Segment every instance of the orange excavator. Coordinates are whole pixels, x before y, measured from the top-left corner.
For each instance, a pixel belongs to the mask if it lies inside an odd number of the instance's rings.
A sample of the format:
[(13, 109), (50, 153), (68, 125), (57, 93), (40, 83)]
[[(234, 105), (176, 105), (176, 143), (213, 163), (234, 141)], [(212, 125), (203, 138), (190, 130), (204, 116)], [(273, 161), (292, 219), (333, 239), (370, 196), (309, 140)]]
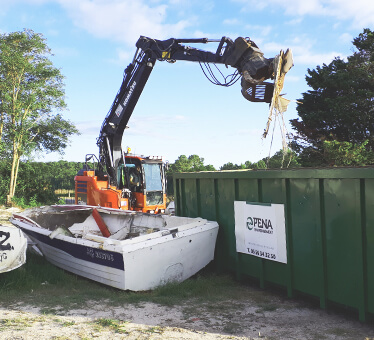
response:
[[(263, 81), (270, 78), (274, 80), (275, 68), (275, 58), (267, 59), (255, 43), (248, 38), (239, 37), (234, 41), (227, 37), (223, 37), (219, 40), (211, 40), (207, 38), (197, 39), (170, 39), (161, 41), (141, 36), (136, 44), (137, 49), (132, 62), (125, 70), (122, 84), (104, 121), (97, 142), (99, 149), (99, 158), (91, 154), (86, 156), (85, 166), (75, 177), (75, 203), (152, 213), (164, 213), (166, 206), (166, 184), (165, 165), (161, 158), (138, 156), (122, 150), (122, 136), (144, 87), (157, 60), (171, 62), (182, 60), (199, 63), (204, 73), (211, 82), (217, 85), (231, 86), (241, 78), (241, 92), (246, 99), (253, 102), (271, 102), (274, 90), (274, 83)], [(221, 83), (215, 76), (211, 68), (212, 64), (221, 64), (232, 67), (236, 70)], [(186, 45), (195, 43), (204, 44), (213, 42), (218, 43), (216, 52), (205, 51)]]

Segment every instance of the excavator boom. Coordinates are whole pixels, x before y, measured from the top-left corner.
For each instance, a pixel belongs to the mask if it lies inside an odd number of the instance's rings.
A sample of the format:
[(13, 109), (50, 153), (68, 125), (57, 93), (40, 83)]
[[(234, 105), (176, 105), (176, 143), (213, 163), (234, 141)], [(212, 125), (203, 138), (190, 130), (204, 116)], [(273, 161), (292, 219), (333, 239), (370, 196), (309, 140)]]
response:
[[(137, 50), (132, 61), (125, 69), (122, 84), (102, 125), (97, 142), (99, 149), (98, 169), (89, 169), (88, 164), (85, 169), (81, 170), (76, 177), (76, 204), (80, 201), (84, 204), (98, 205), (151, 212), (163, 211), (166, 206), (166, 186), (165, 169), (162, 160), (135, 156), (128, 153), (124, 153), (121, 146), (123, 133), (156, 62), (165, 61), (172, 63), (181, 60), (199, 63), (202, 69), (206, 69), (211, 75), (210, 64), (221, 64), (235, 69), (233, 75), (222, 83), (213, 76), (210, 81), (217, 85), (230, 86), (241, 78), (241, 93), (249, 101), (270, 103), (273, 95), (274, 84), (263, 81), (274, 78), (275, 58), (267, 59), (255, 43), (248, 38), (239, 37), (234, 41), (227, 37), (216, 40), (206, 38), (196, 39), (178, 39), (158, 40), (141, 36), (136, 43)], [(206, 44), (209, 43), (219, 43), (215, 52), (207, 51), (190, 46), (189, 44)]]
[[(249, 100), (249, 96), (244, 93), (248, 88), (252, 89), (262, 84), (264, 80), (273, 77), (273, 59), (266, 59), (253, 41), (239, 37), (235, 41), (223, 36), (221, 40), (211, 40), (206, 38), (196, 39), (179, 39), (157, 40), (141, 36), (136, 44), (137, 50), (132, 61), (125, 70), (122, 84), (108, 113), (102, 125), (97, 143), (100, 150), (100, 163), (106, 166), (112, 184), (116, 186), (116, 170), (122, 158), (122, 136), (144, 87), (157, 60), (173, 62), (179, 60), (183, 60), (192, 62), (221, 64), (236, 68), (239, 75), (242, 75), (242, 94)], [(184, 45), (186, 43), (194, 43), (205, 44), (211, 42), (219, 43), (216, 52), (207, 51)], [(271, 84), (267, 84), (267, 89), (261, 91), (262, 97), (253, 97), (252, 101), (270, 102), (273, 88)]]

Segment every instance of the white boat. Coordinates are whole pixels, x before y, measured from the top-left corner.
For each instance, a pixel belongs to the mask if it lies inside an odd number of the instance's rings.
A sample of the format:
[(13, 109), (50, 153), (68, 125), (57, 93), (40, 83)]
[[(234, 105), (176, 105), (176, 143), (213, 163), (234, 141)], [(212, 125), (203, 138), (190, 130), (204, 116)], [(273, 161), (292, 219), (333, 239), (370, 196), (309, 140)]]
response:
[(26, 256), (27, 240), (25, 236), (21, 230), (12, 226), (8, 226), (0, 225), (0, 273), (8, 272), (19, 267), (24, 264), (26, 260)]
[(191, 218), (166, 215), (155, 215), (138, 212), (79, 205), (62, 205), (28, 209), (21, 213), (13, 215), (10, 221), (21, 229), (38, 247), (47, 260), (59, 267), (76, 274), (119, 289), (137, 291), (153, 289), (168, 282), (180, 282), (192, 276), (204, 267), (213, 259), (218, 227), (218, 223), (200, 218)]

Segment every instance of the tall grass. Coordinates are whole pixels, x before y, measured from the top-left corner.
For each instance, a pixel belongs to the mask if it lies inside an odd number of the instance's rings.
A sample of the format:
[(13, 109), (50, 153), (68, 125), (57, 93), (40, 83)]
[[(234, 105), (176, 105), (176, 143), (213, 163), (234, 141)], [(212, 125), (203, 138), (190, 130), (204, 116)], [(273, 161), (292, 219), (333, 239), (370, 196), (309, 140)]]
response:
[(91, 295), (94, 297), (98, 295), (98, 292), (103, 292), (104, 296), (108, 292), (108, 288), (64, 271), (47, 262), (45, 258), (28, 252), (26, 263), (18, 269), (6, 273), (0, 274), (0, 284), (1, 304), (7, 304), (12, 303), (18, 299), (26, 303), (34, 303), (44, 305), (55, 305), (60, 304), (68, 306), (73, 304), (82, 303), (89, 299)]
[(216, 275), (211, 266), (206, 268), (190, 279), (180, 283), (170, 283), (151, 291), (141, 292), (124, 291), (109, 287), (64, 271), (47, 262), (44, 257), (28, 253), (26, 264), (19, 268), (8, 273), (0, 274), (0, 290), (1, 298), (0, 302), (3, 306), (18, 301), (51, 308), (56, 305), (60, 308), (67, 309), (74, 307), (84, 306), (88, 301), (97, 300), (105, 300), (114, 305), (122, 305), (127, 303), (136, 304), (143, 302), (152, 302), (164, 305), (178, 305), (190, 299), (195, 299), (201, 302), (212, 302), (224, 299), (241, 299), (250, 292), (228, 275)]
[(1, 273), (0, 288), (1, 292), (11, 294), (17, 292), (17, 294), (28, 292), (39, 289), (41, 285), (50, 284), (57, 284), (63, 280), (66, 281), (66, 276), (64, 272), (46, 262), (44, 258), (28, 252), (27, 255), (27, 263), (21, 267), (15, 270), (2, 274)]

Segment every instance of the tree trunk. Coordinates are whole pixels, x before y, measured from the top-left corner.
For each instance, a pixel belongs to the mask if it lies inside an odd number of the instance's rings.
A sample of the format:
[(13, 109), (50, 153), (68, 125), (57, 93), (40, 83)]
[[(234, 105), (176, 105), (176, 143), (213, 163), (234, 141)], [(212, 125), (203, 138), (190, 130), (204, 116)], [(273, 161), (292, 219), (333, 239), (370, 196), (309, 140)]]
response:
[(4, 124), (4, 115), (1, 111), (0, 116), (0, 142), (1, 142), (3, 130)]
[(10, 195), (7, 195), (6, 204), (6, 206), (11, 207), (12, 205), (12, 199)]
[(18, 176), (19, 164), (20, 160), (20, 156), (18, 155), (17, 157), (15, 169), (14, 174), (14, 185), (12, 194), (12, 198), (15, 194), (15, 190), (17, 182)]
[(10, 184), (9, 189), (9, 193), (7, 196), (7, 205), (10, 206), (12, 205), (12, 197), (13, 199), (15, 193), (16, 183), (18, 172), (19, 162), (19, 160), (20, 162), (18, 149), (16, 144), (14, 141), (13, 146), (13, 157), (11, 171)]

